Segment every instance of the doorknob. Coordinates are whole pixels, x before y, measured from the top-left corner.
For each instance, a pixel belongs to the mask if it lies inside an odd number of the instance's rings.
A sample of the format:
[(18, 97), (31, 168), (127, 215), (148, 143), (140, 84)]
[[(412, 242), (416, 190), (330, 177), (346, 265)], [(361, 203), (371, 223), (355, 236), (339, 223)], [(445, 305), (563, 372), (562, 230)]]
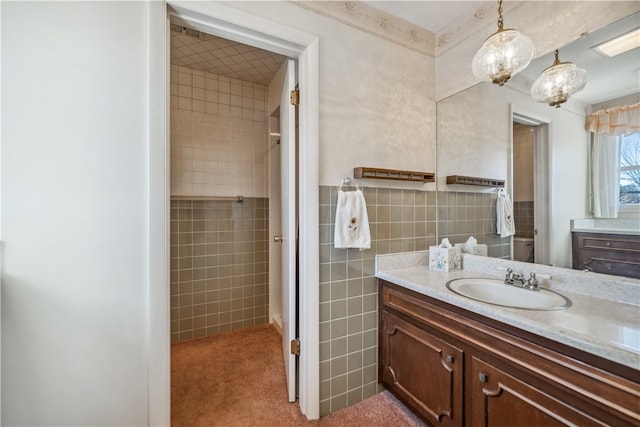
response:
[(281, 235), (276, 235), (276, 237), (275, 235), (273, 239), (274, 241), (274, 242), (278, 243), (282, 243), (282, 242), (284, 239), (285, 238)]

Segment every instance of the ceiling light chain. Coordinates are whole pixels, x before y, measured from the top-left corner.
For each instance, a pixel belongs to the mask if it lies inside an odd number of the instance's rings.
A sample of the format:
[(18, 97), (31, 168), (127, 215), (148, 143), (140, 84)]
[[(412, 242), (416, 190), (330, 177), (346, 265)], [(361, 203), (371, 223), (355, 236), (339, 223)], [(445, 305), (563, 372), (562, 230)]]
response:
[(521, 71), (528, 65), (532, 58), (534, 48), (531, 40), (514, 29), (504, 29), (503, 25), (502, 8), (502, 0), (498, 0), (498, 30), (486, 40), (480, 49), (475, 55), (472, 62), (472, 70), (474, 75), (482, 80), (491, 82), (502, 86), (514, 75)]

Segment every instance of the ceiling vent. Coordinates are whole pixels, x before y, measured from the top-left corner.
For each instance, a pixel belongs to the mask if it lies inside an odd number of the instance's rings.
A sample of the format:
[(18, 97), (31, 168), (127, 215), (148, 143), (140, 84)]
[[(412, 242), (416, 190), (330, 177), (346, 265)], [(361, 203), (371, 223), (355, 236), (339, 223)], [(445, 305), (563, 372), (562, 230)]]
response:
[(180, 33), (199, 40), (206, 40), (205, 34), (197, 30), (188, 27), (173, 23), (171, 23), (170, 29), (174, 32)]

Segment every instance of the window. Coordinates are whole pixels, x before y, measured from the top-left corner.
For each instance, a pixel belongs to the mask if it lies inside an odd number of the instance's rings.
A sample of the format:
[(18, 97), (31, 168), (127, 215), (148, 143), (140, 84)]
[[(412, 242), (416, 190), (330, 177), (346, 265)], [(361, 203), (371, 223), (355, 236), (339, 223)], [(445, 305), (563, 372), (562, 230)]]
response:
[(634, 133), (620, 137), (620, 195), (619, 202), (621, 208), (625, 206), (640, 206), (640, 133)]

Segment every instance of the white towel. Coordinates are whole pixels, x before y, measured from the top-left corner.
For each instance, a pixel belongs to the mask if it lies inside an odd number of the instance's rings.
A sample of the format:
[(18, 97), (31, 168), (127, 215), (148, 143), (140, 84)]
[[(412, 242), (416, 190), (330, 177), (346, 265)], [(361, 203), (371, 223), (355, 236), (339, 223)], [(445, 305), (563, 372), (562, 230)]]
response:
[(513, 207), (509, 196), (506, 191), (501, 189), (498, 194), (496, 205), (497, 220), (496, 224), (497, 232), (501, 238), (508, 237), (515, 234), (515, 225), (513, 215)]
[(366, 204), (362, 191), (358, 189), (354, 191), (339, 191), (337, 200), (334, 239), (334, 246), (341, 249), (352, 248), (358, 248), (362, 250), (370, 248), (371, 240)]

